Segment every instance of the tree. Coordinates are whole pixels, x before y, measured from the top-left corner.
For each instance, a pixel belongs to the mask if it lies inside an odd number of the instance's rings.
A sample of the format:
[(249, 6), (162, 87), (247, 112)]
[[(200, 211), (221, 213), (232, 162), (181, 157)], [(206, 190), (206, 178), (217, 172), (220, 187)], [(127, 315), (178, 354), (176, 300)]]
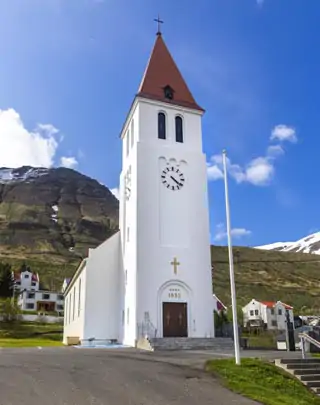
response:
[(8, 322), (12, 322), (17, 320), (19, 315), (21, 311), (19, 307), (18, 306), (16, 301), (10, 298), (7, 298), (0, 302), (0, 315), (3, 321)]
[(13, 296), (14, 281), (12, 272), (11, 267), (9, 264), (5, 263), (0, 263), (0, 297), (4, 298), (11, 297)]

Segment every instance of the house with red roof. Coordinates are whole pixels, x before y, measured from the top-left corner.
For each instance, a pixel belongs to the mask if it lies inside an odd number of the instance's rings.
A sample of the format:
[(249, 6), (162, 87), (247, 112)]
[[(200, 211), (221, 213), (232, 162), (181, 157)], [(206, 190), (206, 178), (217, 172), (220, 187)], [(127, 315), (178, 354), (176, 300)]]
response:
[(290, 322), (294, 322), (293, 307), (287, 304), (280, 301), (259, 301), (253, 298), (247, 305), (242, 308), (244, 321), (244, 326), (250, 328), (258, 328), (266, 330), (275, 330), (282, 331), (286, 330), (287, 318), (289, 317)]
[(34, 291), (38, 291), (40, 287), (40, 281), (39, 276), (37, 273), (33, 273), (30, 268), (31, 267), (23, 266), (20, 272), (13, 272), (15, 290), (18, 291), (29, 290)]

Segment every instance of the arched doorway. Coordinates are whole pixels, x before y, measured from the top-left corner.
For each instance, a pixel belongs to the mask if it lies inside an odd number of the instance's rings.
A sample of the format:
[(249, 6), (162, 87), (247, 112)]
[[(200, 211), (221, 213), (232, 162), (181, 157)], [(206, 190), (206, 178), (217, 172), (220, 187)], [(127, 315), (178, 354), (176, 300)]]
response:
[(191, 306), (192, 302), (191, 297), (191, 289), (184, 283), (177, 280), (171, 280), (163, 285), (159, 290), (158, 297), (158, 325), (161, 325), (160, 329), (162, 333), (162, 337), (186, 337), (190, 336), (191, 326)]

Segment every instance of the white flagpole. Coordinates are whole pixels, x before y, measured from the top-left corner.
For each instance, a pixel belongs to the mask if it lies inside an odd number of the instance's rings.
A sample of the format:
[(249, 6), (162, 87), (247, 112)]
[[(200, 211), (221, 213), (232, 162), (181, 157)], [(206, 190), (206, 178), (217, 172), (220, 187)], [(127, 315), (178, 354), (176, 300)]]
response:
[(224, 149), (223, 154), (224, 181), (225, 187), (225, 193), (226, 215), (228, 246), (229, 258), (230, 274), (231, 294), (232, 304), (233, 326), (234, 337), (234, 341), (235, 359), (237, 365), (240, 365), (241, 362), (240, 357), (239, 336), (238, 329), (237, 313), (236, 294), (234, 275), (233, 256), (232, 249), (231, 232), (230, 217), (229, 200), (228, 187), (226, 157), (226, 152)]

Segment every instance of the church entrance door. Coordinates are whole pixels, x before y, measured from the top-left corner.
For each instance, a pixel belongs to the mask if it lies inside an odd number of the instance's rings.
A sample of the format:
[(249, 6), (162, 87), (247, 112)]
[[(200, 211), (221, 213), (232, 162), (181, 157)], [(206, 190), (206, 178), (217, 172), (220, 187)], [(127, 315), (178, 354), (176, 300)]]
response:
[(163, 337), (187, 337), (188, 335), (187, 308), (187, 303), (183, 303), (163, 302)]

